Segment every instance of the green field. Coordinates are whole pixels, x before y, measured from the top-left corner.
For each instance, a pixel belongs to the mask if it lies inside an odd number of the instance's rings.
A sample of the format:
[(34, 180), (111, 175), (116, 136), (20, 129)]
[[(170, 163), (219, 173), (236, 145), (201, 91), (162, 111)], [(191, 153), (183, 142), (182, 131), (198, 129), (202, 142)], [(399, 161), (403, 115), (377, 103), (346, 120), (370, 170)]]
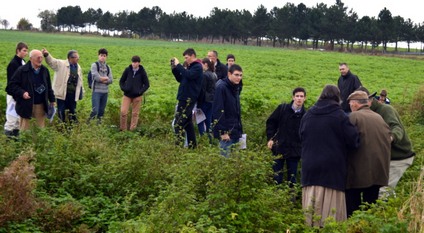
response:
[[(54, 123), (45, 129), (23, 133), (19, 141), (8, 141), (2, 135), (0, 154), (0, 172), (21, 154), (33, 157), (36, 187), (30, 188), (35, 208), (8, 210), (21, 216), (7, 215), (4, 199), (0, 189), (0, 232), (210, 232), (287, 232), (354, 232), (415, 232), (413, 226), (418, 213), (422, 213), (422, 184), (418, 183), (422, 165), (424, 121), (423, 89), (424, 60), (419, 58), (375, 56), (360, 54), (231, 45), (110, 38), (90, 36), (20, 32), (0, 30), (0, 90), (4, 90), (6, 81), (6, 67), (13, 55), (17, 41), (26, 41), (31, 49), (45, 48), (56, 58), (65, 59), (69, 49), (79, 50), (81, 64), (85, 76), (92, 62), (97, 60), (97, 50), (103, 47), (109, 50), (108, 62), (114, 75), (103, 125), (81, 124), (68, 131)], [(313, 106), (325, 84), (336, 84), (339, 76), (338, 66), (339, 62), (347, 62), (351, 69), (371, 92), (386, 89), (393, 105), (399, 110), (417, 153), (417, 159), (401, 181), (397, 191), (397, 198), (376, 205), (368, 211), (359, 212), (346, 223), (331, 223), (323, 229), (314, 229), (303, 225), (300, 199), (291, 204), (288, 187), (276, 188), (272, 182), (271, 153), (266, 149), (265, 120), (278, 104), (291, 99), (291, 90), (299, 85), (307, 89), (306, 107)], [(200, 139), (199, 148), (193, 151), (175, 147), (171, 127), (178, 85), (171, 73), (168, 60), (175, 56), (181, 60), (183, 51), (189, 47), (195, 48), (199, 58), (204, 58), (209, 50), (217, 50), (223, 62), (228, 52), (236, 55), (236, 63), (243, 67), (243, 91), (241, 95), (242, 119), (248, 138), (248, 150), (237, 152), (232, 159), (222, 159), (216, 146), (209, 146), (205, 138)], [(140, 113), (140, 123), (137, 132), (118, 132), (119, 112), (122, 94), (119, 88), (119, 78), (133, 55), (139, 55), (150, 79), (150, 86)], [(89, 117), (91, 106), (90, 90), (84, 82), (86, 96), (78, 103), (77, 110), (81, 123)], [(4, 124), (5, 92), (0, 91), (0, 124)], [(414, 195), (421, 195), (421, 201), (413, 205)], [(15, 188), (18, 193), (28, 187)]]

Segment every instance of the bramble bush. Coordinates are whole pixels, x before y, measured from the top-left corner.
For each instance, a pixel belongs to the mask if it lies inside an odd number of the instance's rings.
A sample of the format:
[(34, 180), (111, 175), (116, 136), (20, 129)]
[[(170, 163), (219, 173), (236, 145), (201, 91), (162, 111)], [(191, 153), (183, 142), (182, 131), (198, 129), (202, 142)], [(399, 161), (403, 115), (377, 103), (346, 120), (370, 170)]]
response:
[(9, 222), (17, 221), (18, 222), (30, 218), (34, 215), (39, 204), (33, 192), (36, 188), (34, 166), (31, 164), (34, 154), (30, 152), (26, 155), (22, 154), (0, 173), (0, 227), (5, 225)]

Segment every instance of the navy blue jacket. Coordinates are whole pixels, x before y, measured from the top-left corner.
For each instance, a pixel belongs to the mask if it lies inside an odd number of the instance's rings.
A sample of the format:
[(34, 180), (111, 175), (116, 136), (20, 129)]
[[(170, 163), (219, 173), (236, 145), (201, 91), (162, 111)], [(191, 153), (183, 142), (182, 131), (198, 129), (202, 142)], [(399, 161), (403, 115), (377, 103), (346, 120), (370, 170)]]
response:
[(302, 161), (302, 187), (311, 186), (320, 186), (337, 190), (344, 191), (346, 187), (347, 177), (347, 160), (348, 150), (359, 147), (359, 135), (355, 126), (351, 124), (348, 117), (342, 110), (340, 105), (335, 100), (318, 100), (314, 106), (310, 108), (302, 118), (299, 132), (301, 137), (302, 149), (301, 157)]
[(141, 96), (150, 86), (146, 71), (145, 71), (144, 67), (140, 65), (138, 70), (134, 73), (132, 65), (129, 65), (125, 70), (122, 75), (119, 82), (121, 90), (124, 92), (124, 95), (130, 98), (135, 98)]
[(212, 109), (212, 120), (214, 137), (220, 139), (221, 135), (228, 133), (231, 139), (236, 139), (240, 138), (243, 132), (242, 128), (241, 117), (240, 96), (240, 92), (239, 85), (233, 85), (227, 77), (218, 81), (216, 85), (214, 99)]
[(202, 85), (203, 73), (203, 68), (199, 59), (198, 61), (192, 62), (186, 70), (180, 63), (174, 69), (173, 67), (172, 72), (175, 78), (180, 84), (178, 90), (177, 96), (177, 100), (182, 101), (186, 101), (189, 99), (196, 102), (199, 96)]
[[(18, 69), (13, 76), (8, 85), (6, 89), (7, 93), (12, 96), (16, 102), (15, 110), (20, 117), (28, 119), (32, 118), (32, 113), (34, 97), (33, 79), (34, 71), (30, 62), (28, 63)], [(43, 99), (44, 109), (47, 114), (49, 103), (55, 102), (55, 97), (52, 89), (49, 70), (45, 66), (41, 65), (40, 70), (40, 75), (46, 88), (44, 92), (44, 97)], [(23, 95), (25, 92), (29, 92), (30, 99), (23, 99)]]

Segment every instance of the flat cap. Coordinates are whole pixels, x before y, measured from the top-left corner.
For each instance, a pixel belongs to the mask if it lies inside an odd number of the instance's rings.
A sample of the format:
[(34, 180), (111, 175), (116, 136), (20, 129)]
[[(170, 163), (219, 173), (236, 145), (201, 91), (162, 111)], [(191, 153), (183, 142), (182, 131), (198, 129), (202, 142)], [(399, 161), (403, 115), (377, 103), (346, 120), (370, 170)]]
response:
[(351, 100), (368, 100), (368, 94), (366, 92), (362, 91), (354, 91), (352, 94), (351, 93), (347, 99), (348, 101)]

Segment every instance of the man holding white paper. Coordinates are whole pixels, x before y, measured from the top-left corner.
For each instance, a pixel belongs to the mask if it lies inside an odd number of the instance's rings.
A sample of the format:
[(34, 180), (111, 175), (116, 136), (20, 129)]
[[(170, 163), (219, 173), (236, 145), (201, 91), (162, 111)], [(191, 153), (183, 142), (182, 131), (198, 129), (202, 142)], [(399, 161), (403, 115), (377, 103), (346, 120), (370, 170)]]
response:
[(230, 67), (228, 74), (228, 77), (218, 81), (216, 85), (212, 113), (212, 124), (214, 137), (220, 139), (219, 146), (221, 150), (221, 155), (228, 157), (230, 151), (234, 144), (238, 144), (243, 133), (241, 118), (240, 93), (240, 82), (242, 79), (242, 69), (239, 65), (235, 64)]
[[(16, 112), (15, 108), (16, 102), (11, 95), (7, 95), (6, 121), (4, 127), (4, 132), (7, 137), (17, 137), (19, 134), (19, 128), (20, 120), (19, 116)], [(23, 42), (19, 42), (16, 47), (16, 53), (10, 62), (7, 67), (7, 84), (9, 83), (13, 75), (17, 69), (26, 64), (24, 59), (28, 53), (28, 45)]]

